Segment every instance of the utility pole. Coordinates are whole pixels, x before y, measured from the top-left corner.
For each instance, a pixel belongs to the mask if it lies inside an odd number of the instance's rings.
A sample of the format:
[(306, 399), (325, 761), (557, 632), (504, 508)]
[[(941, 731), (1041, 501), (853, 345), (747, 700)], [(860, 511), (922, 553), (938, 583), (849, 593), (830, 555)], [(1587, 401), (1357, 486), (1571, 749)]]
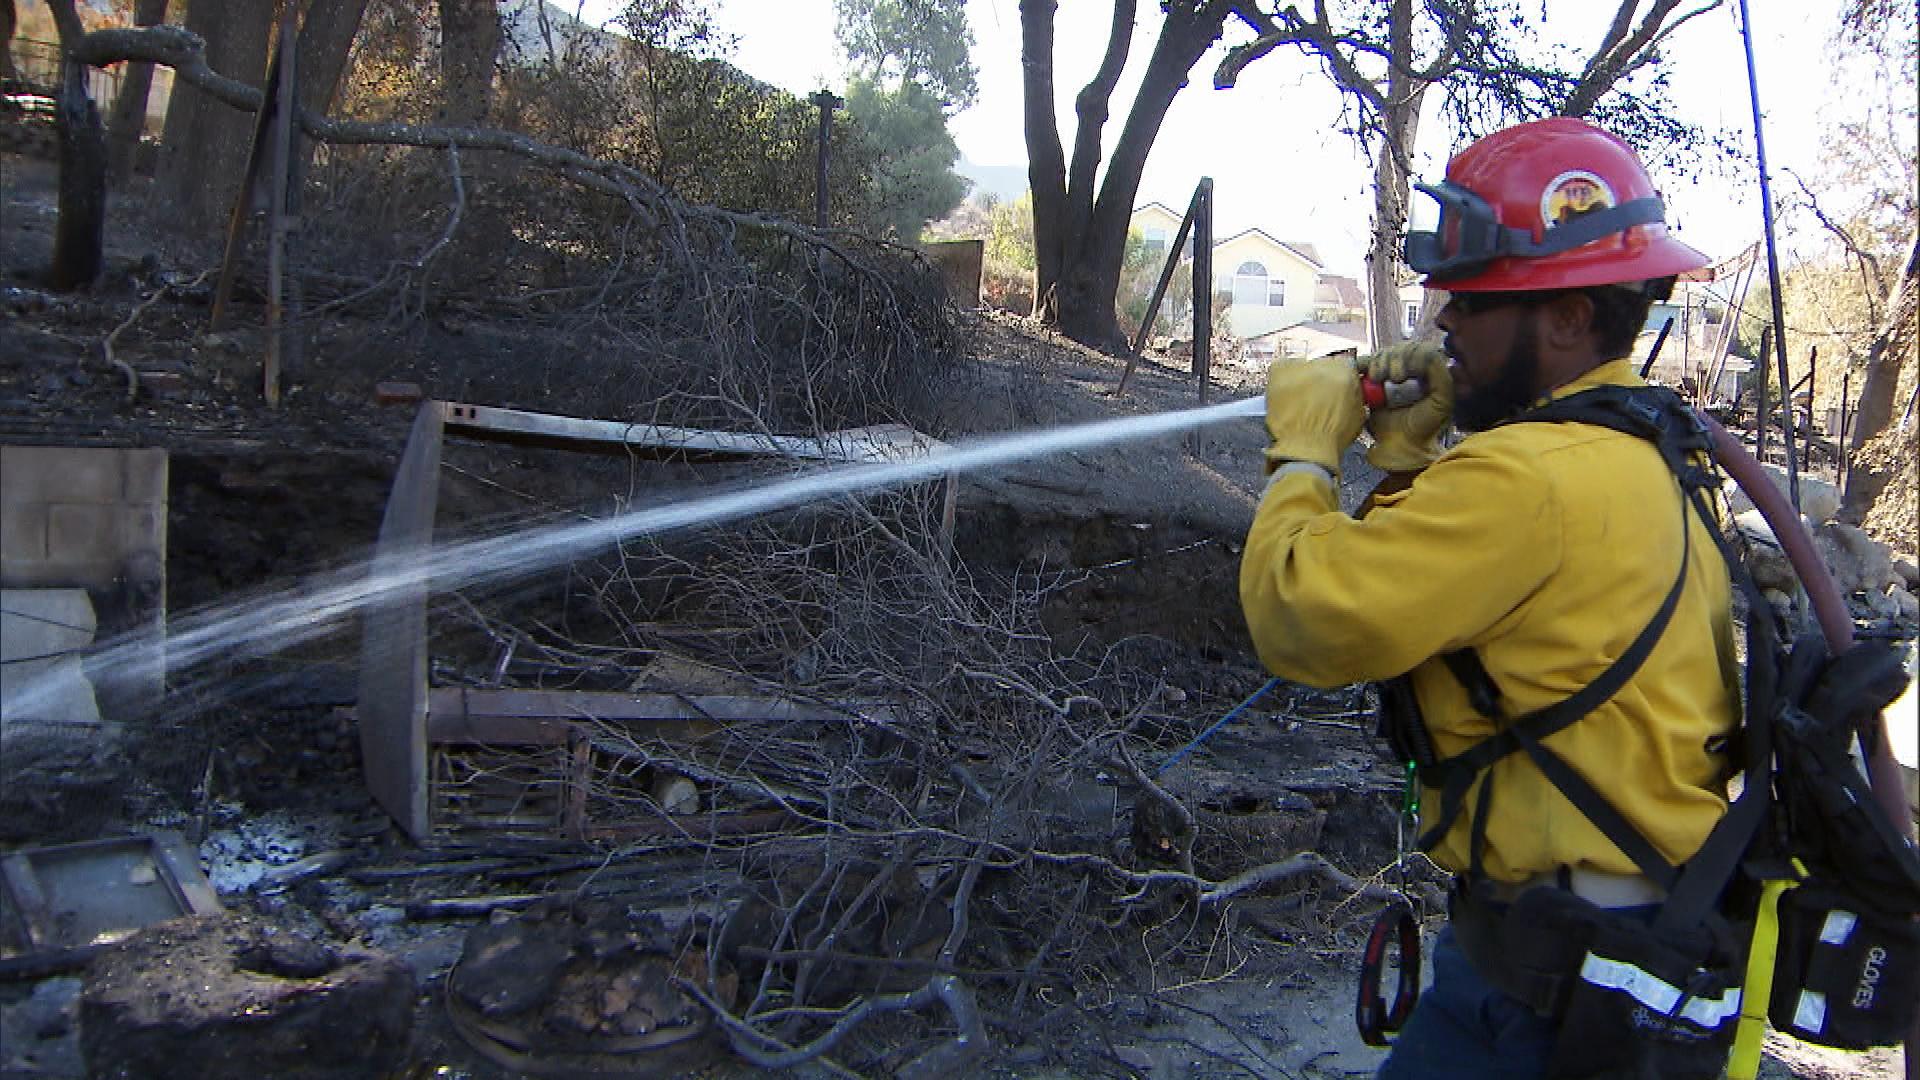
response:
[[(1790, 500), (1796, 511), (1800, 508), (1799, 488), (1791, 403), (1791, 382), (1789, 378), (1782, 287), (1776, 247), (1772, 205), (1752, 39), (1752, 28), (1746, 0), (1738, 0), (1739, 17), (1751, 102), (1767, 261), (1771, 291), (1771, 313), (1774, 330), (1773, 345), (1780, 374), (1781, 390), (1785, 397), (1783, 413), (1783, 440), (1787, 462)], [(1760, 364), (1764, 372), (1766, 357), (1763, 346)], [(1764, 447), (1764, 416), (1762, 422), (1762, 447)]]
[(817, 150), (815, 216), (815, 228), (824, 229), (828, 226), (828, 196), (829, 150), (831, 131), (831, 118), (833, 111), (844, 105), (844, 101), (827, 90), (823, 89), (811, 96), (810, 100), (819, 110)]

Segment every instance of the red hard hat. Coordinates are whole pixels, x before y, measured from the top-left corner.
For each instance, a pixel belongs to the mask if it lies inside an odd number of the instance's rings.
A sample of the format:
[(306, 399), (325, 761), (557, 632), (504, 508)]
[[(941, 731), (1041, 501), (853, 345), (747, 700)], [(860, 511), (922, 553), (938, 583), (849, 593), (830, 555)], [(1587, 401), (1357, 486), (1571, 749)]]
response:
[(1409, 266), (1427, 275), (1426, 286), (1455, 292), (1542, 290), (1631, 283), (1674, 276), (1709, 264), (1706, 256), (1669, 236), (1661, 200), (1633, 150), (1614, 136), (1580, 119), (1557, 117), (1515, 125), (1476, 141), (1450, 161), (1442, 185), (1416, 185), (1441, 203), (1440, 224), (1433, 233), (1409, 233), (1406, 250)]

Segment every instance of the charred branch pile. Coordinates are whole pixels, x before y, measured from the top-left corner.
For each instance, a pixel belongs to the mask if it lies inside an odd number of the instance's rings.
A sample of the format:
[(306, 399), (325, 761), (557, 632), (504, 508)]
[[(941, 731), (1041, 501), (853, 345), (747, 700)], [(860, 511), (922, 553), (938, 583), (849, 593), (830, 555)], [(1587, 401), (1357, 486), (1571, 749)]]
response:
[[(506, 130), (345, 121), (296, 110), (298, 128), (325, 149), (298, 195), (302, 205), (289, 268), (307, 327), (326, 317), (370, 317), (383, 339), (485, 320), (513, 330), (497, 347), (515, 354), (518, 364), (445, 364), (431, 373), (462, 386), (464, 395), (602, 417), (611, 407), (648, 423), (809, 433), (904, 418), (932, 387), (960, 368), (966, 345), (958, 315), (935, 269), (915, 251), (843, 230), (816, 230), (773, 215), (691, 204), (640, 170)], [(263, 93), (208, 67), (199, 37), (176, 26), (98, 30), (79, 38), (72, 52), (85, 64), (143, 61), (171, 66), (178, 78), (237, 110), (258, 111)]]
[[(1159, 978), (1218, 977), (1252, 948), (1231, 933), (1244, 905), (1272, 905), (1296, 926), (1363, 918), (1391, 889), (1347, 874), (1314, 848), (1332, 800), (1386, 802), (1391, 784), (1362, 774), (1275, 790), (1239, 815), (1209, 811), (1205, 785), (1167, 789), (1142, 762), (1159, 762), (1218, 713), (1187, 699), (1123, 646), (1094, 655), (1059, 656), (1040, 623), (1040, 605), (1069, 578), (1027, 573), (992, 578), (963, 568), (940, 541), (937, 493), (920, 491), (834, 506), (680, 545), (636, 543), (600, 564), (591, 594), (609, 630), (586, 641), (544, 625), (517, 624), (482, 599), (458, 607), (465, 628), (516, 658), (492, 669), (537, 673), (543, 686), (599, 685), (622, 671), (635, 692), (754, 692), (848, 708), (846, 723), (724, 723), (696, 738), (591, 721), (593, 819), (668, 824), (648, 841), (581, 858), (546, 885), (564, 900), (620, 896), (663, 853), (698, 859), (693, 905), (711, 914), (682, 944), (703, 957), (675, 986), (702, 1005), (738, 1055), (767, 1068), (813, 1062), (864, 1074), (938, 1075), (1000, 1046), (1042, 1039), (1060, 1024), (1079, 1030)], [(1303, 722), (1355, 728), (1363, 700), (1331, 713), (1287, 708)], [(512, 908), (535, 900), (522, 878), (499, 901)], [(532, 750), (516, 767), (540, 769)], [(1380, 864), (1339, 860), (1368, 873)]]

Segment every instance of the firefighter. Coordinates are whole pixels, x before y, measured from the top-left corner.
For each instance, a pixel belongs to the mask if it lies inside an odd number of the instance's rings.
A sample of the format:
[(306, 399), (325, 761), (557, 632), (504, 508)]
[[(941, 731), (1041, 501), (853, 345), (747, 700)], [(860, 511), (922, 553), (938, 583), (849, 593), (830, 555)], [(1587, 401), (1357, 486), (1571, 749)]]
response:
[[(1689, 859), (1727, 809), (1725, 741), (1741, 715), (1728, 574), (1708, 525), (1689, 512), (1663, 456), (1647, 441), (1585, 423), (1515, 423), (1530, 409), (1590, 388), (1643, 386), (1626, 359), (1652, 305), (1707, 258), (1671, 237), (1647, 171), (1622, 141), (1580, 119), (1556, 118), (1518, 125), (1480, 139), (1449, 162), (1443, 183), (1418, 187), (1440, 205), (1437, 228), (1407, 237), (1407, 262), (1448, 299), (1435, 320), (1443, 342), (1398, 344), (1359, 361), (1363, 374), (1383, 382), (1425, 384), (1414, 405), (1365, 410), (1352, 362), (1276, 362), (1268, 375), (1269, 482), (1249, 534), (1239, 580), (1243, 611), (1260, 658), (1278, 676), (1321, 687), (1388, 680), (1394, 742), (1422, 764), (1420, 844), (1454, 876), (1448, 925), (1433, 944), (1433, 984), (1422, 996), (1379, 1073), (1390, 1078), (1634, 1075), (1636, 1050), (1566, 1028), (1560, 996), (1542, 987), (1536, 970), (1515, 971), (1507, 913), (1531, 890), (1557, 890), (1612, 919), (1651, 920), (1665, 893), (1543, 770), (1530, 748), (1497, 738), (1514, 719), (1577, 698), (1579, 717), (1540, 740), (1671, 864)], [(1340, 512), (1337, 478), (1342, 453), (1364, 428), (1373, 435), (1368, 460), (1388, 473), (1359, 519)], [(1658, 1075), (1719, 1075), (1713, 1062), (1676, 1067)], [(1443, 450), (1449, 425), (1466, 437)], [(1653, 629), (1651, 651), (1633, 649)]]

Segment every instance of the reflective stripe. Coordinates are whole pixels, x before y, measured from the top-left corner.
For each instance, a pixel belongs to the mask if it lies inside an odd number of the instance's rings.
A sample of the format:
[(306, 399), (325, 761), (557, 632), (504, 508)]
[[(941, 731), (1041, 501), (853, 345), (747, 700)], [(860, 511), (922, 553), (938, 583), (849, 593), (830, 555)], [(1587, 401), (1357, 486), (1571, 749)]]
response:
[(1319, 463), (1295, 460), (1286, 462), (1276, 467), (1268, 479), (1266, 487), (1269, 489), (1286, 476), (1301, 473), (1316, 475), (1331, 485), (1337, 486), (1332, 471)]
[(1822, 943), (1834, 945), (1843, 945), (1851, 935), (1857, 924), (1858, 918), (1855, 913), (1842, 910), (1829, 911), (1823, 924), (1819, 938)]
[(1672, 1017), (1684, 996), (1686, 1004), (1677, 1011), (1679, 1017), (1707, 1030), (1716, 1029), (1728, 1018), (1737, 1014), (1741, 998), (1741, 988), (1730, 988), (1718, 998), (1685, 995), (1680, 989), (1654, 975), (1628, 963), (1599, 957), (1589, 951), (1583, 961), (1580, 973), (1583, 980), (1597, 986), (1621, 991), (1664, 1016)]
[(1793, 1024), (1795, 1029), (1815, 1034), (1823, 1032), (1826, 1016), (1826, 998), (1824, 993), (1810, 990), (1803, 990), (1796, 1005)]

